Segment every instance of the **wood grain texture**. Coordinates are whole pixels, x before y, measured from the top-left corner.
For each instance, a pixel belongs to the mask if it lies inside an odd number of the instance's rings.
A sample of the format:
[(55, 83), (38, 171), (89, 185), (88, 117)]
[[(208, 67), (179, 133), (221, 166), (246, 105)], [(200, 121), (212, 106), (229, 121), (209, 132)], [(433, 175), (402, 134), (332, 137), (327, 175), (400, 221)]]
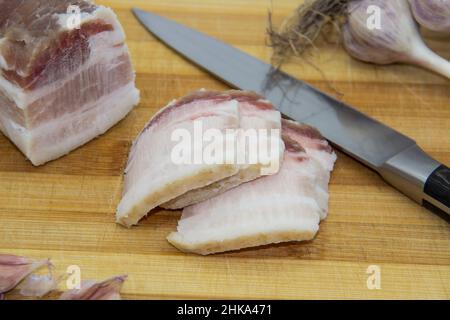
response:
[[(450, 228), (448, 223), (412, 202), (390, 187), (373, 172), (340, 153), (331, 183), (330, 214), (315, 240), (307, 243), (291, 243), (205, 257), (184, 254), (169, 245), (164, 237), (177, 226), (178, 213), (159, 211), (151, 215), (131, 231), (114, 224), (114, 213), (121, 196), (123, 168), (127, 158), (130, 143), (150, 117), (170, 100), (200, 88), (223, 89), (227, 87), (171, 51), (144, 30), (130, 12), (130, 7), (136, 6), (168, 17), (208, 33), (268, 62), (272, 51), (264, 45), (268, 9), (272, 6), (277, 24), (295, 8), (296, 0), (230, 0), (226, 2), (218, 0), (127, 0), (106, 0), (97, 2), (114, 8), (126, 31), (142, 97), (140, 105), (125, 119), (104, 135), (65, 157), (36, 169), (4, 136), (0, 136), (0, 252), (37, 257), (51, 257), (59, 273), (64, 272), (67, 266), (75, 264), (81, 266), (83, 278), (103, 278), (118, 274), (128, 274), (129, 278), (123, 287), (124, 298), (322, 298), (331, 299), (376, 298), (450, 298)], [(443, 163), (450, 164), (450, 83), (443, 78), (411, 66), (378, 67), (353, 60), (342, 50), (331, 45), (310, 59), (324, 71), (327, 80), (343, 95), (343, 100), (415, 139), (428, 152)], [(285, 70), (333, 94), (327, 82), (317, 70), (303, 61), (294, 61), (285, 66)], [(366, 269), (370, 264), (381, 267), (381, 290), (368, 290)], [(428, 43), (445, 57), (450, 58), (449, 40), (428, 37)], [(14, 291), (9, 297), (16, 298)]]

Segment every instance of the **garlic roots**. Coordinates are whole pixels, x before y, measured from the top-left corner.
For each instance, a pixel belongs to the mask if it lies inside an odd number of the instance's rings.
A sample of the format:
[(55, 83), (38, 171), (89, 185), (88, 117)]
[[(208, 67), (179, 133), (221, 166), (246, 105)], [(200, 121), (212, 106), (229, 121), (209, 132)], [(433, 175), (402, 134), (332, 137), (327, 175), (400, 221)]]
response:
[[(343, 36), (344, 46), (350, 55), (362, 61), (380, 64), (403, 63), (414, 64), (436, 72), (450, 79), (450, 62), (439, 56), (428, 48), (423, 41), (418, 31), (418, 27), (411, 14), (407, 0), (362, 0), (357, 2), (351, 2), (348, 9), (349, 11), (348, 20), (343, 27)], [(378, 8), (381, 20), (380, 19), (379, 28), (368, 26), (369, 16), (368, 11), (370, 5)]]
[[(291, 17), (285, 20), (279, 31), (275, 30), (270, 20), (268, 33), (273, 52), (272, 62), (278, 66), (292, 56), (303, 56), (309, 48), (313, 47), (322, 34), (332, 34), (333, 30), (340, 29), (344, 45), (350, 55), (362, 61), (378, 64), (404, 63), (417, 65), (435, 72), (450, 79), (450, 62), (429, 49), (421, 38), (415, 18), (423, 25), (432, 30), (446, 31), (450, 23), (450, 0), (408, 0), (384, 0), (306, 0), (298, 8)], [(373, 15), (379, 15), (379, 28), (374, 28), (370, 21)]]
[(269, 14), (269, 26), (267, 31), (270, 39), (269, 45), (273, 48), (272, 62), (277, 65), (280, 65), (292, 55), (301, 56), (316, 42), (321, 35), (326, 34), (330, 34), (339, 30), (345, 18), (347, 11), (347, 7), (350, 2), (354, 2), (359, 0), (305, 0), (295, 11), (290, 17), (285, 20), (279, 30), (276, 30), (272, 23), (271, 14)]
[(446, 33), (450, 33), (450, 0), (409, 0), (412, 12), (417, 22), (422, 26), (428, 29), (433, 31)]

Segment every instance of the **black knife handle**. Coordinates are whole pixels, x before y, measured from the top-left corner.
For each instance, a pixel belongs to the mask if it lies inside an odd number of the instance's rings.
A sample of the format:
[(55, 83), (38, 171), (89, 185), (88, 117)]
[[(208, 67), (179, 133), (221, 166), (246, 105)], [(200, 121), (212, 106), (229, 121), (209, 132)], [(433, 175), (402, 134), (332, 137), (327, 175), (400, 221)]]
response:
[(445, 213), (450, 219), (450, 169), (441, 163), (432, 158), (417, 145), (413, 145), (392, 157), (379, 168), (377, 170), (384, 178), (389, 183), (418, 203), (435, 213)]
[(450, 169), (444, 165), (439, 166), (428, 178), (425, 184), (424, 191), (427, 195), (438, 201), (443, 204), (450, 209)]

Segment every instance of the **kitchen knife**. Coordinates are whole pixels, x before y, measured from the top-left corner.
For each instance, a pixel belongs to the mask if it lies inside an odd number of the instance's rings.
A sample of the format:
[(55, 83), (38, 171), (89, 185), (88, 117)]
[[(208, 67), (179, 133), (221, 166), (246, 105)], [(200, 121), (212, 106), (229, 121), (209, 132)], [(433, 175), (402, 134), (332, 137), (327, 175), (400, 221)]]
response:
[(281, 113), (290, 118), (318, 128), (324, 136), (339, 149), (376, 171), (389, 183), (418, 203), (432, 210), (450, 214), (450, 169), (429, 156), (411, 139), (388, 127), (338, 100), (287, 74), (277, 70), (272, 66), (222, 42), (197, 31), (160, 16), (137, 9), (132, 10), (140, 22), (154, 35), (186, 58), (233, 87), (258, 92), (272, 102)]

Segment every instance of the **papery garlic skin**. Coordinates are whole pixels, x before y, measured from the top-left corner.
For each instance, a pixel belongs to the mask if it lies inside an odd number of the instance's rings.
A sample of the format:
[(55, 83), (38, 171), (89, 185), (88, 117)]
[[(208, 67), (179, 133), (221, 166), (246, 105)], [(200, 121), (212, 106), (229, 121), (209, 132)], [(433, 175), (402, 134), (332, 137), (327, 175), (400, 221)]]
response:
[(40, 298), (57, 289), (58, 285), (58, 281), (50, 271), (47, 275), (30, 275), (19, 285), (20, 289), (20, 295), (27, 297), (38, 297)]
[(59, 298), (59, 300), (121, 300), (120, 291), (123, 284), (127, 277), (128, 276), (118, 276), (106, 280), (101, 282), (90, 281), (86, 281), (82, 284), (81, 289), (75, 289), (69, 290), (63, 293)]
[[(417, 26), (409, 10), (408, 3), (404, 0), (362, 0), (360, 1), (354, 1), (349, 3), (349, 14), (347, 23), (343, 26), (343, 33), (344, 45), (351, 55), (360, 60), (380, 64), (391, 64), (408, 58), (414, 42), (417, 42), (416, 35), (419, 35)], [(380, 8), (381, 18), (380, 25), (381, 29), (369, 29), (368, 24), (369, 15), (367, 11), (370, 5)]]
[(446, 33), (450, 33), (450, 0), (409, 0), (412, 12), (417, 22), (422, 26), (430, 30), (438, 32)]
[[(355, 58), (363, 61), (382, 65), (396, 63), (405, 63), (418, 65), (443, 75), (450, 79), (450, 63), (430, 50), (423, 41), (419, 32), (418, 26), (413, 17), (408, 4), (407, 0), (361, 0), (359, 1), (351, 1), (348, 8), (349, 12), (347, 21), (344, 25), (342, 30), (344, 46), (349, 54)], [(375, 6), (379, 8), (381, 17), (380, 28), (369, 28), (368, 21), (370, 15), (368, 11), (369, 6)]]
[(33, 272), (38, 269), (44, 266), (50, 266), (49, 260), (34, 261), (25, 257), (16, 256), (12, 255), (8, 255), (0, 254), (0, 294), (5, 293), (13, 289), (23, 280)]

